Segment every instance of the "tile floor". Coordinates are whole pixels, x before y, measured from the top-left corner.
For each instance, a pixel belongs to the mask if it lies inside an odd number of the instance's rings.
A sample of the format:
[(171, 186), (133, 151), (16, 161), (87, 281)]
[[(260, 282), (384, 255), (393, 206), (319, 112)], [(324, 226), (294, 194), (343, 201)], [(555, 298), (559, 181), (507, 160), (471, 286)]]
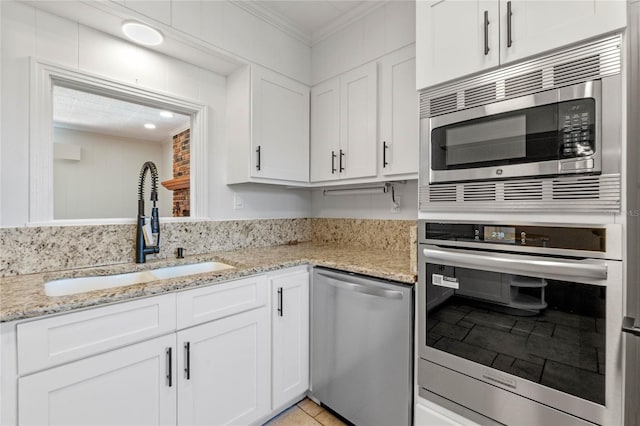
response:
[(345, 423), (317, 404), (308, 398), (305, 398), (265, 424), (265, 426), (316, 426), (320, 425), (327, 426), (344, 426)]

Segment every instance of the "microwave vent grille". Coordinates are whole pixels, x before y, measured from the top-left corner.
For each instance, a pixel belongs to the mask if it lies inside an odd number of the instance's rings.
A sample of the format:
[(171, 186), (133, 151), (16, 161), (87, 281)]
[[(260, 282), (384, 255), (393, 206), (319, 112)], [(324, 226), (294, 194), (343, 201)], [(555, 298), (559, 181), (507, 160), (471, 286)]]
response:
[[(447, 95), (436, 98), (430, 100), (428, 109), (431, 115), (438, 115), (443, 114), (449, 112), (455, 111), (457, 107), (457, 93), (452, 93)], [(422, 113), (422, 104), (421, 106), (421, 115)]]
[(497, 99), (496, 84), (495, 82), (471, 88), (464, 91), (464, 99), (465, 107), (470, 107), (476, 105), (480, 105), (495, 101)]
[(616, 34), (605, 38), (588, 42), (576, 47), (570, 48), (504, 67), (473, 77), (425, 89), (420, 92), (420, 118), (426, 118), (443, 114), (474, 106), (478, 106), (518, 96), (523, 96), (617, 74), (621, 73), (621, 34)]
[(543, 86), (543, 75), (542, 70), (537, 70), (532, 72), (505, 79), (505, 94), (507, 98), (542, 90)]
[(504, 200), (508, 201), (525, 200), (543, 200), (543, 183), (538, 180), (533, 180), (531, 181), (520, 181), (504, 182)]
[(470, 206), (476, 211), (495, 212), (523, 211), (530, 212), (598, 212), (619, 213), (621, 206), (621, 178), (619, 173), (595, 176), (576, 176), (536, 179), (514, 180), (487, 182), (467, 182), (431, 185), (421, 185), (419, 189), (419, 208), (421, 212), (441, 212), (462, 211)]
[(429, 202), (454, 202), (457, 200), (456, 185), (440, 185), (431, 187), (428, 196)]
[(558, 86), (599, 77), (600, 71), (600, 55), (592, 55), (594, 56), (587, 57), (556, 65), (553, 68), (554, 84)]
[(602, 184), (597, 177), (587, 177), (570, 181), (553, 181), (553, 198), (559, 200), (561, 199), (566, 200), (596, 200), (600, 198), (600, 193)]
[(475, 202), (480, 201), (496, 201), (496, 183), (470, 183), (468, 184), (464, 184), (463, 191), (463, 197), (464, 201), (471, 201)]

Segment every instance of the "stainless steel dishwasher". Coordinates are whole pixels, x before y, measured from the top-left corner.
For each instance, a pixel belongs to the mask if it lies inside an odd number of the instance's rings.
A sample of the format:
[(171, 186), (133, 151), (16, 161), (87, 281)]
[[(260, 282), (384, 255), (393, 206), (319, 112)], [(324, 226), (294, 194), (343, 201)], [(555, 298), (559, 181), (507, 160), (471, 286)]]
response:
[(311, 330), (311, 396), (355, 425), (362, 426), (410, 425), (412, 421), (413, 375), (413, 286), (319, 268), (314, 268), (312, 285)]

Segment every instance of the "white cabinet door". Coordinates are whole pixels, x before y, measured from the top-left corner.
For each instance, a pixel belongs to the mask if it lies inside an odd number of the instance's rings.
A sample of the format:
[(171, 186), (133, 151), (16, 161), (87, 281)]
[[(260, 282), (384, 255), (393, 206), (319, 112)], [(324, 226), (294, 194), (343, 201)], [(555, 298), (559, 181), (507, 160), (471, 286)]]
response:
[[(175, 342), (175, 335), (171, 334), (54, 368), (19, 379), (19, 425), (170, 425), (176, 423)], [(170, 348), (172, 356), (167, 353)]]
[(178, 402), (178, 425), (221, 425), (232, 424), (245, 425), (253, 423), (270, 412), (270, 381), (269, 312), (266, 306), (178, 332), (178, 385), (179, 389)]
[[(622, 28), (626, 25), (626, 2), (622, 1), (585, 0), (541, 1), (517, 0), (500, 0), (501, 28), (501, 38), (500, 47), (502, 64), (522, 59), (543, 52), (558, 48)], [(511, 13), (511, 22), (509, 26), (509, 9)]]
[(272, 305), (272, 409), (277, 409), (304, 393), (309, 388), (309, 273), (305, 271), (299, 271), (294, 273), (271, 277)]
[(334, 78), (311, 88), (311, 117), (310, 178), (311, 182), (327, 181), (339, 178), (338, 159), (340, 140), (340, 91), (339, 78)]
[(380, 144), (380, 164), (383, 175), (417, 174), (418, 170), (419, 140), (419, 96), (414, 84), (416, 72), (415, 51), (415, 45), (411, 45), (384, 57), (381, 61), (381, 70), (380, 123), (381, 127)]
[[(498, 66), (500, 49), (498, 40), (500, 26), (498, 9), (499, 5), (498, 0), (476, 0), (472, 1), (448, 0), (429, 1), (419, 0), (416, 3), (416, 15), (417, 89), (421, 89)], [(485, 11), (489, 24), (485, 26)]]
[(358, 178), (376, 176), (377, 172), (376, 156), (377, 126), (377, 64), (373, 62), (346, 73), (340, 77), (340, 149), (338, 155), (338, 169), (342, 165), (341, 178)]
[(252, 142), (253, 166), (250, 173), (254, 177), (303, 182), (309, 181), (309, 87), (281, 75), (256, 66), (252, 70)]

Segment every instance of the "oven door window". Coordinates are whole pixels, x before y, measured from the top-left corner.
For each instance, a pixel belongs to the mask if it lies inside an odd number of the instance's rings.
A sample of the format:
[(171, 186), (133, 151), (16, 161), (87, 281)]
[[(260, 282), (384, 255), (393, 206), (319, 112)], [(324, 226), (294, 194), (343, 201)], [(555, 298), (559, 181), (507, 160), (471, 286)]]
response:
[(588, 156), (595, 153), (595, 99), (586, 98), (502, 113), (460, 122), (436, 128), (431, 131), (431, 170), (451, 170), (519, 164)]
[(428, 346), (488, 367), (603, 405), (605, 400), (605, 329), (606, 291), (605, 287), (446, 266), (427, 264), (427, 296), (426, 341)]

